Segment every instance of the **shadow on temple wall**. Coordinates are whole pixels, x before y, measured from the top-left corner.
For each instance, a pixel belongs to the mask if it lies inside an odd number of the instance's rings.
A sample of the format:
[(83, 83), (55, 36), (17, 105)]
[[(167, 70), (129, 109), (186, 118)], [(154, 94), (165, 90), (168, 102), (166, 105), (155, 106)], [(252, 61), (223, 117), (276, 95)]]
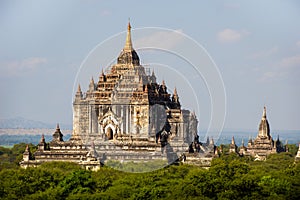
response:
[(171, 126), (168, 121), (167, 119), (164, 126), (160, 131), (156, 133), (156, 143), (160, 142), (161, 146), (161, 151), (162, 155), (166, 155), (167, 157), (168, 164), (171, 164), (178, 160), (178, 156), (177, 156), (176, 152), (174, 152), (173, 148), (169, 142), (169, 138), (172, 133), (171, 132)]

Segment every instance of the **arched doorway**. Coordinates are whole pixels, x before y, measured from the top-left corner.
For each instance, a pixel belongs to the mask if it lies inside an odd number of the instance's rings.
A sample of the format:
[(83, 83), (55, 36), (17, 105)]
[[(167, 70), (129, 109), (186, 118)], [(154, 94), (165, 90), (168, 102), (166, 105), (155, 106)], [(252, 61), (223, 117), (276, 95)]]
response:
[(110, 126), (109, 128), (108, 126), (106, 133), (107, 138), (110, 140), (114, 139), (113, 138), (113, 131)]

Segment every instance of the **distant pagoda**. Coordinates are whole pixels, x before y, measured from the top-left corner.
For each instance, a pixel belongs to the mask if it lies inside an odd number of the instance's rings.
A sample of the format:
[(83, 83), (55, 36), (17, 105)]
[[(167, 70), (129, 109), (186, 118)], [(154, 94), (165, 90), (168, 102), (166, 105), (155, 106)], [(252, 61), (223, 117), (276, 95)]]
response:
[(266, 107), (264, 107), (262, 117), (259, 126), (259, 128), (257, 137), (256, 137), (253, 141), (251, 137), (248, 142), (248, 146), (246, 147), (245, 147), (243, 142), (241, 149), (240, 147), (240, 153), (241, 155), (252, 156), (256, 158), (256, 160), (265, 160), (268, 155), (274, 153), (284, 152), (285, 150), (282, 143), (279, 139), (279, 137), (274, 141), (270, 133), (270, 128), (266, 113)]

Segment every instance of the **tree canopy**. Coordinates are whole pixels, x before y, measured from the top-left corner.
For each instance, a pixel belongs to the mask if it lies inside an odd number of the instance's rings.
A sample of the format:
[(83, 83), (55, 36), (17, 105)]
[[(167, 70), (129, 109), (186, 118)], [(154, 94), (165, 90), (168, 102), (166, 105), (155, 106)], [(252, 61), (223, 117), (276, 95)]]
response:
[[(17, 167), (7, 168), (1, 167), (0, 176), (0, 198), (3, 199), (299, 199), (300, 195), (300, 163), (294, 163), (294, 154), (288, 153), (271, 154), (266, 161), (254, 161), (250, 159), (237, 156), (235, 154), (223, 155), (219, 158), (212, 160), (212, 166), (208, 169), (203, 169), (196, 166), (184, 165), (172, 165), (155, 171), (144, 173), (130, 173), (116, 170), (104, 166), (99, 171), (95, 172), (85, 170), (76, 164), (60, 162), (44, 163), (40, 167), (23, 169)], [(13, 153), (3, 149), (1, 149), (1, 155)], [(17, 146), (10, 151), (17, 151)], [(132, 167), (132, 162), (127, 165)]]

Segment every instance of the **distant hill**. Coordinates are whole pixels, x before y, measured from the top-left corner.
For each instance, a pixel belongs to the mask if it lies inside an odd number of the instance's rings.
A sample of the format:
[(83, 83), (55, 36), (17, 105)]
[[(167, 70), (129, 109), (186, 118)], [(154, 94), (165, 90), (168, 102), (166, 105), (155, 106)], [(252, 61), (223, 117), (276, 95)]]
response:
[[(20, 117), (14, 117), (16, 118), (4, 119), (0, 119), (0, 129), (21, 129), (19, 128), (28, 129), (41, 129), (45, 128), (48, 129), (52, 129), (56, 127), (56, 124), (54, 123), (47, 123), (39, 121), (31, 120)], [(65, 129), (72, 129), (72, 125), (66, 124), (60, 124), (60, 128)]]

